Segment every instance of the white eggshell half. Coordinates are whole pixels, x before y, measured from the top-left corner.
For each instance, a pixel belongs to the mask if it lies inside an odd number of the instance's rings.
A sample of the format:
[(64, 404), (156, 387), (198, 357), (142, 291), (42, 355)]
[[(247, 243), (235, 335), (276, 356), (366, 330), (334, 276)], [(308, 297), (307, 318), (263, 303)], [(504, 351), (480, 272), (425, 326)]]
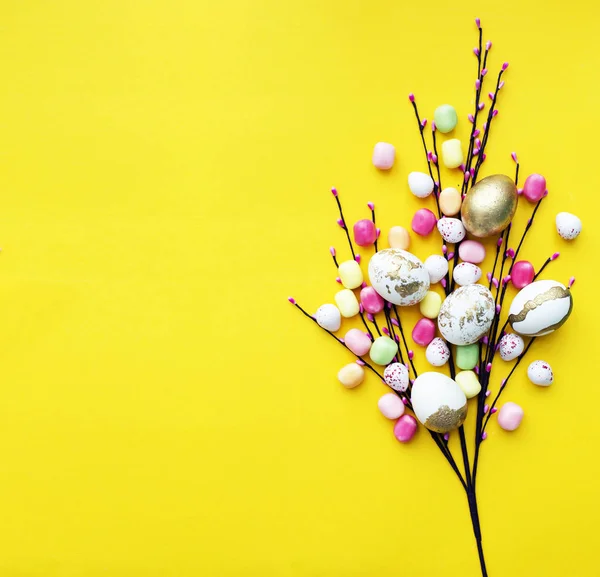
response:
[(572, 309), (572, 292), (559, 282), (551, 280), (544, 280), (531, 283), (522, 289), (514, 298), (510, 307), (508, 319), (514, 331), (524, 336), (541, 336), (551, 333), (562, 325), (568, 317)]
[(479, 284), (473, 284), (458, 288), (446, 298), (442, 304), (438, 318), (438, 327), (443, 337), (449, 342), (456, 345), (466, 345), (475, 343), (490, 329), (495, 313), (495, 304), (492, 294), (487, 288)]
[(536, 360), (530, 364), (527, 370), (527, 374), (530, 381), (535, 384), (541, 386), (548, 386), (552, 384), (553, 380), (553, 373), (551, 367), (547, 362), (540, 360)]
[(499, 354), (503, 361), (510, 361), (515, 359), (522, 354), (524, 347), (524, 341), (520, 335), (513, 333), (508, 333), (501, 338), (499, 344)]
[(433, 366), (437, 367), (442, 366), (449, 360), (450, 354), (449, 348), (444, 340), (436, 336), (428, 345), (425, 353), (427, 361)]
[(581, 233), (582, 227), (582, 222), (576, 215), (566, 212), (557, 213), (556, 220), (556, 226), (558, 234), (565, 240), (573, 240)]
[(402, 363), (393, 363), (388, 365), (384, 371), (384, 379), (387, 385), (396, 391), (403, 392), (407, 390), (409, 381), (409, 376), (407, 368)]
[(315, 316), (316, 321), (321, 327), (333, 332), (339, 330), (341, 323), (341, 314), (338, 308), (332, 304), (324, 304), (317, 309)]
[(434, 188), (434, 181), (428, 174), (420, 172), (411, 172), (408, 176), (408, 184), (409, 188), (414, 195), (419, 198), (424, 198), (430, 195)]
[(464, 422), (467, 412), (467, 400), (464, 393), (455, 381), (445, 375), (435, 372), (426, 372), (418, 376), (412, 385), (411, 401), (415, 415), (422, 424), (429, 429), (441, 433), (445, 433), (457, 428)]
[(435, 284), (441, 281), (441, 279), (445, 277), (448, 272), (449, 265), (447, 259), (441, 255), (431, 255), (425, 260), (424, 265), (429, 275), (430, 281), (431, 284)]
[(429, 274), (419, 259), (409, 252), (399, 249), (385, 249), (376, 253), (369, 261), (368, 272), (372, 286), (385, 300), (401, 306), (410, 306), (418, 303), (425, 297), (430, 285)]
[(453, 277), (455, 282), (460, 286), (466, 286), (478, 282), (482, 275), (482, 271), (477, 265), (466, 262), (461, 262), (453, 270)]
[(461, 220), (454, 218), (445, 218), (438, 219), (437, 226), (439, 233), (445, 241), (451, 243), (457, 243), (463, 240), (466, 235), (466, 230)]

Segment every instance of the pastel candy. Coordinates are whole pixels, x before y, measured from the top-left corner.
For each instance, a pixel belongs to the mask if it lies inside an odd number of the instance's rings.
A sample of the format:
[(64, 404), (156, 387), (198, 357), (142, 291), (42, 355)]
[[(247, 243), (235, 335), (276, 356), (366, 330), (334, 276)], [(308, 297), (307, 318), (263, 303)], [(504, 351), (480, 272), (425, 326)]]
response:
[(474, 344), (460, 346), (456, 346), (456, 364), (460, 369), (467, 370), (471, 370), (477, 365), (479, 358), (479, 343), (472, 343)]
[(398, 344), (390, 338), (386, 336), (382, 336), (377, 338), (376, 338), (371, 347), (369, 355), (372, 361), (376, 364), (383, 366), (387, 365), (391, 362), (398, 351)]
[(334, 304), (324, 304), (318, 308), (315, 314), (315, 319), (321, 327), (331, 332), (339, 330), (341, 323), (341, 315), (339, 310)]
[(498, 423), (501, 428), (507, 431), (513, 431), (517, 429), (521, 423), (524, 415), (523, 409), (518, 405), (512, 402), (506, 402), (501, 408), (498, 414)]
[(416, 324), (412, 332), (412, 337), (414, 342), (421, 346), (425, 346), (429, 345), (435, 336), (436, 329), (436, 325), (430, 318), (421, 318)]
[(359, 311), (359, 304), (357, 299), (352, 290), (348, 289), (344, 289), (336, 293), (334, 297), (337, 306), (342, 316), (348, 318), (355, 316)]
[(361, 366), (356, 363), (351, 363), (339, 369), (338, 375), (338, 379), (343, 386), (347, 388), (353, 388), (359, 385), (363, 382), (365, 376), (365, 372), (362, 366)]
[(353, 328), (348, 331), (344, 337), (344, 341), (347, 347), (357, 356), (362, 356), (368, 353), (371, 347), (372, 342), (369, 336), (359, 329)]
[(429, 275), (431, 285), (440, 282), (445, 277), (448, 272), (448, 267), (449, 267), (447, 259), (441, 255), (431, 255), (425, 260), (424, 265)]
[(424, 208), (417, 210), (412, 220), (411, 226), (413, 231), (421, 236), (427, 236), (432, 232), (436, 225), (437, 220), (433, 212), (428, 209)]
[(393, 166), (395, 158), (395, 148), (392, 144), (385, 142), (378, 142), (374, 148), (372, 158), (373, 165), (380, 170), (389, 170)]
[(475, 397), (481, 390), (481, 386), (478, 379), (476, 374), (470, 370), (458, 372), (456, 376), (455, 380), (464, 393), (468, 400), (469, 399)]
[(411, 172), (408, 176), (408, 182), (409, 188), (413, 194), (419, 198), (424, 198), (430, 195), (434, 188), (434, 182), (430, 175), (420, 172)]
[(359, 264), (354, 260), (349, 260), (341, 263), (338, 268), (338, 274), (344, 287), (350, 289), (358, 288), (363, 282), (363, 274)]
[(457, 126), (458, 118), (455, 108), (448, 104), (444, 104), (436, 108), (434, 112), (434, 119), (437, 129), (444, 134), (452, 131)]
[(370, 246), (375, 242), (377, 235), (375, 224), (369, 219), (362, 219), (355, 223), (353, 227), (354, 238), (357, 245), (362, 246)]
[(464, 240), (459, 246), (458, 250), (460, 259), (466, 262), (477, 264), (481, 263), (485, 258), (486, 253), (484, 245), (478, 241), (468, 240)]
[(521, 260), (523, 261), (518, 261), (513, 265), (511, 273), (511, 281), (514, 287), (519, 290), (532, 283), (535, 275), (535, 271), (533, 265), (529, 261)]
[(542, 199), (546, 192), (546, 180), (541, 174), (532, 174), (526, 178), (523, 188), (523, 195), (529, 202), (535, 203)]
[(404, 228), (400, 226), (392, 226), (388, 234), (388, 243), (391, 248), (396, 248), (404, 250), (408, 250), (410, 243), (410, 237), (408, 231)]
[(373, 314), (377, 314), (383, 310), (385, 303), (384, 299), (378, 294), (372, 286), (367, 286), (362, 289), (360, 293), (360, 300), (362, 305), (366, 312)]
[(456, 188), (448, 187), (441, 191), (439, 198), (439, 205), (443, 214), (447, 216), (453, 216), (459, 213), (461, 208), (462, 200), (460, 192)]
[(433, 291), (428, 291), (423, 299), (419, 304), (420, 311), (423, 316), (429, 319), (436, 319), (439, 313), (441, 306), (442, 302), (442, 298), (437, 292)]
[(462, 164), (464, 159), (460, 140), (456, 139), (451, 139), (442, 143), (442, 157), (444, 165), (448, 168), (457, 168)]
[(415, 418), (407, 414), (403, 414), (396, 423), (394, 427), (394, 435), (397, 440), (403, 443), (409, 442), (414, 436), (416, 432), (418, 426)]
[(466, 235), (466, 230), (461, 220), (454, 218), (441, 218), (437, 223), (438, 230), (443, 239), (447, 242), (455, 244), (463, 240)]
[(397, 419), (402, 416), (405, 410), (405, 406), (399, 396), (393, 393), (387, 393), (378, 399), (378, 408), (385, 417), (389, 419)]

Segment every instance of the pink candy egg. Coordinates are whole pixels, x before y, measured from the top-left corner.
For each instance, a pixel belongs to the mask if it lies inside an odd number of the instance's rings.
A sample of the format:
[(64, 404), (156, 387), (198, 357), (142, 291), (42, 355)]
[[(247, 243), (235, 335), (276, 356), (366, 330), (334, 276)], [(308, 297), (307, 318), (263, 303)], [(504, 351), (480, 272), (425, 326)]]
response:
[(395, 157), (395, 148), (392, 144), (384, 142), (378, 142), (375, 146), (373, 151), (372, 160), (374, 166), (381, 170), (389, 170), (393, 166)]
[(535, 271), (533, 265), (528, 261), (522, 260), (514, 263), (511, 274), (511, 281), (515, 288), (519, 289), (519, 290), (532, 283), (535, 275)]
[(356, 328), (352, 328), (344, 335), (344, 341), (347, 347), (357, 356), (362, 356), (368, 353), (372, 344), (370, 337), (362, 331)]
[(403, 414), (396, 423), (394, 427), (394, 435), (397, 440), (403, 443), (409, 442), (414, 436), (416, 432), (417, 428), (417, 423), (414, 417), (407, 414)]
[(371, 219), (362, 219), (355, 223), (353, 228), (354, 238), (357, 245), (362, 246), (369, 246), (373, 244), (377, 237), (376, 228)]
[(538, 202), (542, 198), (543, 198), (546, 192), (546, 180), (541, 174), (531, 174), (526, 180), (523, 187), (523, 196), (529, 201), (533, 203)]
[(513, 431), (519, 427), (524, 415), (523, 409), (518, 405), (512, 402), (508, 402), (503, 405), (498, 414), (498, 423), (501, 428), (508, 431)]
[(477, 264), (481, 263), (485, 258), (486, 253), (484, 245), (478, 241), (468, 240), (464, 240), (459, 246), (458, 250), (460, 259), (466, 262)]
[(377, 293), (373, 287), (369, 286), (362, 289), (360, 293), (360, 301), (362, 305), (366, 312), (373, 314), (377, 314), (383, 310), (385, 303), (383, 298)]
[(411, 225), (413, 231), (422, 236), (426, 236), (430, 234), (436, 226), (437, 220), (433, 212), (428, 209), (423, 208), (416, 211), (415, 215), (413, 217)]
[(378, 408), (385, 417), (389, 419), (396, 419), (403, 415), (405, 410), (405, 406), (399, 396), (393, 393), (387, 393), (380, 398), (378, 402)]
[(414, 342), (422, 346), (428, 346), (434, 338), (436, 330), (436, 324), (431, 319), (425, 318), (421, 318), (416, 324), (412, 332), (412, 337)]

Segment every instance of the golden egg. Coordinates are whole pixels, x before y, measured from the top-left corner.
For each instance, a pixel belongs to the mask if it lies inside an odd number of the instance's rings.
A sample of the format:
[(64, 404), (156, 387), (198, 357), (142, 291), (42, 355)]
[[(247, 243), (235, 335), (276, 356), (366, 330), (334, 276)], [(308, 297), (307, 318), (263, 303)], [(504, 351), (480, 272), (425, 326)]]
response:
[(485, 178), (478, 182), (468, 191), (461, 208), (462, 221), (467, 231), (473, 235), (480, 238), (488, 237), (497, 234), (506, 229), (513, 217), (517, 207), (518, 198), (516, 185), (512, 179), (505, 175), (494, 175)]

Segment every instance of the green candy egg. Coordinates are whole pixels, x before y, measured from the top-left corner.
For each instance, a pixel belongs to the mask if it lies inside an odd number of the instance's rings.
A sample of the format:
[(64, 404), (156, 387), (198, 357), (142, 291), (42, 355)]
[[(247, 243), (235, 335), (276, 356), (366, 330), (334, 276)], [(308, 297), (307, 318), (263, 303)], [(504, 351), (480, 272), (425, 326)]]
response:
[(370, 350), (370, 359), (376, 364), (383, 366), (388, 364), (391, 362), (398, 351), (398, 344), (390, 338), (386, 336), (382, 336), (375, 339)]
[(456, 127), (458, 120), (456, 110), (451, 105), (445, 104), (437, 108), (434, 113), (434, 119), (437, 129), (442, 133), (447, 133), (452, 131)]
[(456, 365), (463, 370), (471, 370), (477, 365), (479, 358), (479, 344), (477, 343), (456, 347)]

